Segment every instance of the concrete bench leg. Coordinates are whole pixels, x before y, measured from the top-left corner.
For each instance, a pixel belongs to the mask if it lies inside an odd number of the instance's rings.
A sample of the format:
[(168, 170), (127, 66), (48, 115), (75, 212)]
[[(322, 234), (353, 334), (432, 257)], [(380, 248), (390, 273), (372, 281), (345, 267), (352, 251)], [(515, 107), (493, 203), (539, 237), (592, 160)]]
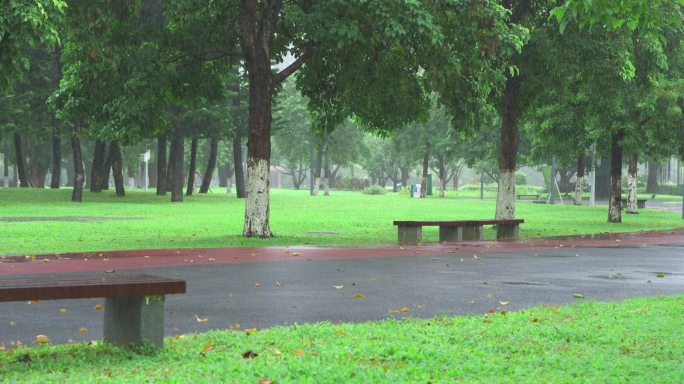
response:
[(482, 225), (467, 225), (462, 228), (462, 240), (474, 240), (478, 241), (484, 239), (484, 231)]
[(646, 201), (637, 201), (637, 205), (638, 209), (645, 209), (646, 207)]
[(463, 239), (463, 231), (462, 227), (446, 226), (439, 226), (439, 242), (460, 241)]
[(144, 339), (158, 347), (163, 348), (164, 316), (164, 296), (156, 296), (147, 298), (140, 296), (123, 296), (121, 297), (108, 297), (105, 301), (104, 326), (104, 340), (112, 344), (123, 346), (133, 344), (140, 344)]
[(422, 227), (418, 226), (398, 226), (398, 241), (401, 243), (417, 243), (422, 241)]
[(519, 236), (519, 224), (497, 224), (497, 239), (517, 239)]

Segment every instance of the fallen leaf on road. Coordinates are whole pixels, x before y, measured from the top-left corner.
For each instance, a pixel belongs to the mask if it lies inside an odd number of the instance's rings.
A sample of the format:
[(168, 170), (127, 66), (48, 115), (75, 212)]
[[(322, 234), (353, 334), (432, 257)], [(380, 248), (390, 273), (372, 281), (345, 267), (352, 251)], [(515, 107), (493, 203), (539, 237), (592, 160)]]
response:
[(503, 305), (508, 305), (509, 303), (509, 301), (500, 301), (500, 304)]
[(280, 287), (283, 285), (278, 281), (276, 280), (274, 284), (276, 287)]
[(581, 294), (576, 294), (578, 293), (572, 295), (574, 296), (572, 297), (577, 298), (585, 298), (585, 296)]
[(649, 279), (647, 279), (646, 282), (648, 284), (652, 283), (653, 282)]
[(292, 252), (292, 254), (290, 255), (295, 256), (300, 256), (300, 253), (296, 252)]
[(103, 305), (99, 304), (96, 304), (94, 307), (95, 310), (98, 311), (102, 310), (104, 309)]
[(113, 273), (116, 271), (112, 269), (113, 270), (107, 270), (104, 272), (109, 273)]
[(334, 285), (332, 286), (336, 289), (341, 289), (345, 286), (343, 285)]
[(365, 295), (361, 294), (354, 294), (353, 297), (356, 298), (360, 299), (365, 298)]
[(208, 317), (201, 317), (196, 314), (195, 313), (196, 321), (199, 323), (204, 323), (208, 322)]
[(67, 309), (65, 308), (61, 308), (60, 307), (59, 312), (63, 314), (66, 313), (67, 313)]
[(407, 307), (403, 307), (398, 311), (405, 313), (410, 311), (411, 310)]
[(84, 333), (88, 332), (88, 329), (84, 327), (80, 327), (79, 330), (80, 333)]
[(666, 276), (662, 273), (658, 273), (660, 274), (656, 274), (656, 277), (659, 278), (663, 278)]

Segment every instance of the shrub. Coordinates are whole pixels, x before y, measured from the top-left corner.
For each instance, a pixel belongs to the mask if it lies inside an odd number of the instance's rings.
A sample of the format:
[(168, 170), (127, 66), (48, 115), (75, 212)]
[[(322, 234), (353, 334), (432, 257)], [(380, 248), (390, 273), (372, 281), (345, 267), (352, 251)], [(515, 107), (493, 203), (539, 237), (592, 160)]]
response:
[(363, 193), (369, 195), (383, 195), (387, 192), (385, 188), (379, 185), (374, 185), (369, 187), (368, 187), (363, 190)]
[(515, 175), (515, 184), (518, 185), (527, 185), (527, 175), (521, 172), (516, 172)]

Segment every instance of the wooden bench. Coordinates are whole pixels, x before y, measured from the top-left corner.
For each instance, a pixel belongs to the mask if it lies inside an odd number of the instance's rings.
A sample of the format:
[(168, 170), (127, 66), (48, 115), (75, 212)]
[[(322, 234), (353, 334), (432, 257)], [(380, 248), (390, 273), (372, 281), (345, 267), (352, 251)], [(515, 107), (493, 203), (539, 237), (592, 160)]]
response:
[(68, 275), (56, 277), (11, 278), (0, 279), (0, 302), (92, 298), (105, 297), (104, 314), (104, 340), (115, 345), (140, 344), (144, 339), (161, 348), (163, 344), (165, 294), (186, 293), (186, 282), (182, 280), (148, 275)]
[(540, 196), (540, 194), (518, 194), (515, 196), (519, 199), (525, 199), (538, 200)]
[[(646, 208), (646, 203), (647, 199), (638, 199), (637, 197), (637, 208), (642, 209)], [(621, 198), (621, 207), (625, 208), (626, 207), (628, 203), (627, 200), (629, 199), (625, 198)]]
[(496, 225), (497, 229), (497, 239), (509, 239), (518, 238), (519, 234), (519, 224), (524, 223), (524, 219), (503, 219), (499, 220), (476, 220), (454, 221), (394, 221), (393, 224), (398, 226), (398, 241), (401, 243), (416, 243), (422, 241), (422, 226), (439, 226), (439, 242), (470, 240), (484, 240), (484, 225)]

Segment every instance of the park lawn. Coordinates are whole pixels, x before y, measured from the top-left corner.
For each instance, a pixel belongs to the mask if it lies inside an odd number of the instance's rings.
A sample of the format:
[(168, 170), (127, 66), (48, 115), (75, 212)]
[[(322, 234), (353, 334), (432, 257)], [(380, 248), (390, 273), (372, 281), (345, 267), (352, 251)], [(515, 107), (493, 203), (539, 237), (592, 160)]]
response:
[[(299, 245), (352, 245), (396, 242), (396, 227), (391, 224), (395, 220), (438, 220), (489, 219), (495, 216), (495, 200), (443, 198), (412, 199), (403, 194), (365, 195), (359, 192), (333, 191), (331, 196), (310, 197), (307, 191), (273, 189), (271, 196), (271, 228), (276, 237), (269, 239), (249, 239), (241, 237), (244, 214), (244, 200), (218, 192), (187, 197), (183, 203), (169, 203), (169, 196), (160, 197), (150, 192), (128, 192), (124, 198), (117, 198), (111, 190), (99, 194), (86, 192), (83, 203), (70, 203), (70, 190), (0, 189), (0, 255), (135, 249)], [(521, 237), (556, 236), (611, 232), (633, 232), (645, 230), (660, 230), (684, 227), (680, 214), (652, 209), (642, 210), (639, 215), (623, 215), (623, 224), (607, 224), (607, 206), (544, 205), (521, 202), (516, 204), (516, 217), (526, 219), (521, 228)], [(437, 229), (433, 227), (424, 230), (424, 242), (437, 241)], [(76, 222), (54, 220), (60, 217), (84, 217), (107, 220)], [(14, 217), (33, 217), (53, 220), (29, 221), (6, 221)], [(491, 239), (495, 237), (494, 229), (488, 228), (485, 237)]]
[(65, 382), (73, 383), (142, 382), (185, 383), (255, 383), (268, 379), (275, 383), (419, 383), (465, 382), (603, 383), (625, 382), (644, 383), (684, 383), (684, 326), (684, 295), (632, 299), (622, 302), (586, 302), (562, 307), (540, 306), (516, 312), (498, 312), (486, 316), (442, 317), (430, 319), (396, 319), (358, 324), (336, 324), (324, 323), (241, 331), (217, 331), (166, 338), (164, 351), (155, 352), (149, 349), (139, 353), (99, 343), (55, 346), (25, 347), (0, 354), (0, 380), (9, 383), (42, 383)]

